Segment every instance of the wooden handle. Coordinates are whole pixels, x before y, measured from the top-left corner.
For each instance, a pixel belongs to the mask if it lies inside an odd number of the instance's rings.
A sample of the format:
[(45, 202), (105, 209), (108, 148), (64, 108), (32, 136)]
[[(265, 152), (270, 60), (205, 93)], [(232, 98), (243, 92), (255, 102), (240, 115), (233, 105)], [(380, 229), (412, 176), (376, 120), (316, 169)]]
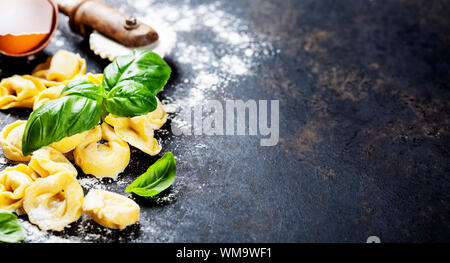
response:
[(95, 0), (82, 0), (77, 3), (71, 5), (67, 4), (63, 1), (58, 1), (59, 10), (69, 17), (69, 24), (72, 30), (77, 33), (86, 36), (94, 29), (120, 43), (129, 47), (139, 47), (151, 44), (158, 40), (158, 34), (154, 29), (147, 25), (138, 21), (137, 19), (132, 16), (128, 16), (102, 2)]

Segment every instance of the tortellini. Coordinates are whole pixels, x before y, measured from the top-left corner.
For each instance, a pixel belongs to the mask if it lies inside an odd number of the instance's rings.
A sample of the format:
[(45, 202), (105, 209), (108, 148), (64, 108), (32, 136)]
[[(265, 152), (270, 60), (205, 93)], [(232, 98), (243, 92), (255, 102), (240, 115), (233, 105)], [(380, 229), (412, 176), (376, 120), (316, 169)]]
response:
[[(58, 98), (61, 94), (62, 90), (64, 89), (65, 85), (60, 85), (56, 86), (53, 86), (46, 89), (39, 93), (36, 98), (33, 105), (33, 110), (35, 110), (47, 102)], [(88, 80), (96, 84), (102, 84), (103, 74), (93, 74), (89, 73), (87, 74), (79, 77), (76, 79), (81, 79)]]
[(115, 229), (122, 229), (139, 221), (140, 207), (132, 200), (119, 194), (107, 191), (95, 189), (91, 189), (84, 199), (83, 206), (83, 212), (89, 215), (94, 221), (103, 226)]
[(28, 166), (38, 173), (40, 177), (47, 177), (61, 172), (77, 177), (77, 170), (69, 160), (60, 152), (56, 150), (51, 147), (44, 147), (34, 152), (33, 153), (31, 159)]
[(147, 119), (145, 115), (130, 118), (126, 117), (122, 117), (110, 114), (105, 118), (105, 121), (114, 127), (114, 131), (119, 137), (127, 142), (131, 145), (150, 155), (157, 155), (161, 151), (161, 147), (158, 142), (154, 137), (154, 130), (151, 128), (150, 123)]
[(158, 143), (158, 142), (154, 137), (154, 129), (159, 128), (164, 124), (167, 119), (166, 113), (161, 105), (155, 111), (145, 115), (130, 118), (126, 117), (122, 117), (110, 114), (105, 118), (105, 122), (106, 122), (113, 126), (116, 134), (131, 145), (150, 155), (156, 155), (160, 152), (162, 147)]
[[(17, 121), (4, 127), (0, 135), (0, 145), (6, 158), (14, 161), (29, 162), (28, 165), (22, 164), (7, 168), (0, 172), (0, 209), (6, 209), (21, 214), (26, 213), (30, 222), (45, 230), (61, 231), (70, 224), (78, 220), (84, 212), (100, 225), (115, 229), (122, 229), (139, 221), (140, 207), (132, 200), (124, 196), (108, 191), (93, 189), (84, 197), (82, 188), (77, 180), (77, 169), (66, 157), (73, 154), (73, 162), (86, 173), (99, 178), (106, 177), (115, 178), (126, 169), (130, 160), (130, 149), (129, 144), (151, 155), (157, 155), (162, 148), (154, 137), (154, 130), (160, 129), (167, 122), (167, 115), (159, 99), (156, 110), (145, 115), (132, 118), (121, 117), (108, 114), (103, 123), (90, 130), (68, 137), (37, 150), (28, 156), (22, 156), (22, 139), (27, 121)], [(87, 80), (100, 86), (103, 81), (103, 74), (86, 73), (86, 61), (78, 55), (61, 49), (45, 62), (38, 65), (30, 75), (16, 75), (3, 79), (0, 83), (0, 109), (19, 107), (37, 109), (49, 101), (59, 98), (65, 86), (72, 80)]]
[[(59, 96), (58, 90), (62, 89), (62, 87), (48, 91), (45, 89), (48, 87), (67, 85), (71, 80), (80, 79), (86, 79), (98, 84), (102, 82), (102, 74), (92, 74), (84, 75), (86, 71), (86, 62), (77, 54), (72, 53), (65, 50), (59, 50), (53, 57), (48, 58), (46, 62), (40, 64), (33, 70), (31, 75), (25, 75), (21, 76), (17, 75), (3, 79), (0, 83), (0, 109), (7, 109), (15, 107), (31, 108), (36, 109), (44, 103)], [(45, 91), (41, 96), (37, 100), (38, 94)], [(34, 105), (36, 98), (38, 103)]]
[(6, 168), (4, 171), (0, 172), (0, 209), (3, 209), (17, 212), (19, 214), (23, 214), (22, 205), (25, 194), (25, 190), (38, 178), (35, 172), (27, 166), (23, 164), (19, 164), (19, 165), (11, 167)]
[(50, 230), (61, 231), (71, 223), (76, 221), (81, 217), (83, 200), (83, 190), (75, 177), (65, 172), (61, 172), (44, 178), (39, 178), (26, 189), (23, 203), (23, 207), (28, 216), (29, 220), (43, 230)]
[(74, 149), (83, 142), (85, 141), (85, 138), (90, 134), (88, 133), (97, 132), (93, 130), (89, 130), (70, 136), (71, 137), (66, 137), (57, 142), (50, 144), (51, 147), (62, 153), (66, 153)]
[(67, 84), (68, 81), (75, 79), (84, 75), (86, 70), (86, 61), (77, 54), (72, 53), (65, 50), (61, 50), (56, 52), (53, 57), (47, 59), (47, 61), (38, 65), (32, 72), (32, 75), (40, 79), (44, 85), (48, 87), (55, 86), (63, 84)]
[(61, 92), (65, 86), (63, 85), (58, 85), (60, 86), (56, 86), (50, 87), (45, 90), (41, 92), (37, 95), (33, 105), (33, 110), (35, 110), (41, 106), (45, 103), (51, 100), (53, 100), (59, 97)]
[(158, 103), (156, 109), (146, 115), (147, 120), (150, 122), (150, 126), (155, 130), (157, 130), (159, 129), (166, 123), (167, 119), (167, 114), (158, 98), (156, 98)]
[(162, 148), (154, 137), (154, 130), (159, 129), (167, 120), (167, 114), (159, 100), (158, 101), (157, 109), (145, 115), (130, 118), (128, 117), (122, 117), (110, 114), (105, 118), (105, 122), (106, 122), (113, 126), (116, 134), (131, 145), (150, 155), (156, 155), (160, 152)]
[[(128, 164), (130, 159), (130, 150), (128, 144), (116, 135), (111, 127), (104, 122), (101, 126), (97, 126), (85, 139), (83, 143), (76, 147), (73, 153), (74, 155), (75, 163), (87, 174), (91, 174), (98, 178), (107, 177), (116, 178), (118, 174), (124, 171)], [(102, 144), (98, 142), (103, 139), (108, 143)]]
[(103, 80), (103, 74), (97, 74), (87, 73), (87, 74), (79, 78), (80, 79), (84, 79), (89, 81), (95, 84), (101, 85), (101, 84)]
[(36, 78), (31, 76), (25, 75), (23, 76), (15, 75), (8, 78), (3, 79), (0, 83), (0, 109), (7, 109), (15, 107), (32, 108), (36, 97), (41, 91), (45, 90), (45, 86)]
[(19, 120), (15, 122), (4, 127), (0, 135), (0, 145), (6, 158), (15, 161), (29, 161), (31, 157), (29, 156), (23, 156), (22, 149), (22, 138), (26, 123), (27, 122)]

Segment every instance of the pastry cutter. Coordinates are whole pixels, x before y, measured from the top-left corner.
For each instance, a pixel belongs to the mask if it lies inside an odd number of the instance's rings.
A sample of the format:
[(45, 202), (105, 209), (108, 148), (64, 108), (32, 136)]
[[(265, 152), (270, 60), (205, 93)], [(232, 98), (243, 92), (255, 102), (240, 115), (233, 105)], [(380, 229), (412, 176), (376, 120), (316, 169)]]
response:
[(58, 10), (69, 17), (69, 25), (72, 31), (83, 36), (88, 37), (91, 50), (96, 54), (105, 59), (113, 60), (118, 56), (130, 53), (132, 49), (148, 49), (153, 51), (163, 57), (169, 53), (175, 44), (176, 34), (172, 31), (168, 25), (163, 22), (153, 18), (149, 21), (148, 17), (139, 18), (127, 15), (101, 1), (95, 0), (57, 0)]

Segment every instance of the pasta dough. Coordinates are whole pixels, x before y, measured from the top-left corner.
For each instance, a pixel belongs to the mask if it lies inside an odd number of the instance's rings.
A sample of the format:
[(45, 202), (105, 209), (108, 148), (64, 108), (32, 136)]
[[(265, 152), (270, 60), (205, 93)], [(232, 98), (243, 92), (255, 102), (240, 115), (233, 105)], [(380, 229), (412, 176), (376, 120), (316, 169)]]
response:
[(162, 148), (154, 137), (154, 129), (159, 129), (167, 120), (167, 115), (160, 101), (157, 98), (158, 105), (156, 110), (145, 115), (130, 118), (126, 117), (122, 117), (110, 114), (105, 118), (105, 122), (106, 122), (113, 126), (116, 134), (131, 145), (150, 155), (156, 155), (160, 152)]
[[(33, 70), (31, 75), (25, 75), (21, 76), (17, 75), (3, 79), (0, 83), (0, 109), (7, 109), (17, 107), (31, 108), (36, 109), (47, 101), (57, 98), (64, 86), (68, 84), (71, 80), (81, 79), (85, 79), (97, 84), (101, 84), (103, 76), (102, 74), (90, 74), (84, 75), (86, 70), (86, 61), (77, 54), (72, 53), (65, 50), (60, 50), (52, 57), (48, 58), (46, 62), (40, 64)], [(55, 89), (45, 89), (48, 87), (55, 87)]]
[(131, 145), (150, 155), (157, 155), (161, 151), (161, 147), (158, 142), (154, 137), (154, 132), (150, 125), (150, 123), (147, 119), (145, 115), (130, 118), (126, 117), (122, 117), (110, 114), (105, 118), (105, 122), (106, 122), (113, 126), (116, 134), (122, 139), (126, 141)]
[[(46, 89), (40, 92), (36, 98), (33, 105), (33, 110), (35, 110), (47, 102), (58, 98), (61, 94), (62, 90), (64, 89), (65, 85), (60, 85), (56, 86), (53, 86)], [(103, 79), (103, 74), (93, 74), (89, 73), (87, 74), (79, 77), (78, 79), (83, 79), (88, 80), (96, 84), (101, 84)]]
[(167, 114), (158, 99), (158, 105), (156, 110), (145, 115), (130, 118), (126, 117), (122, 117), (110, 114), (105, 118), (105, 122), (106, 122), (113, 126), (116, 134), (131, 145), (150, 155), (156, 155), (160, 152), (162, 148), (154, 137), (154, 129), (158, 129), (167, 121)]
[(83, 206), (83, 212), (89, 215), (94, 221), (103, 226), (115, 229), (122, 229), (139, 221), (139, 217), (140, 207), (132, 200), (119, 194), (107, 191), (95, 189), (91, 189), (84, 199)]
[(47, 146), (33, 152), (31, 159), (29, 163), (29, 167), (35, 171), (42, 177), (46, 177), (62, 172), (69, 174), (76, 178), (77, 174), (77, 170), (67, 158), (60, 152), (52, 148)]
[(53, 100), (59, 97), (61, 92), (65, 86), (64, 85), (60, 85), (58, 86), (54, 86), (40, 92), (37, 96), (34, 102), (33, 106), (33, 110), (35, 110), (41, 106), (45, 103), (51, 100)]
[(94, 129), (90, 129), (92, 130), (85, 131), (74, 135), (69, 137), (66, 137), (57, 142), (50, 144), (51, 147), (62, 153), (66, 153), (74, 149), (83, 142), (84, 142), (86, 137), (91, 133), (96, 132)]
[(0, 83), (0, 109), (7, 109), (15, 107), (32, 108), (35, 98), (41, 91), (45, 90), (45, 87), (38, 79), (31, 76), (25, 75), (23, 76), (15, 75), (8, 78), (3, 79)]
[[(132, 200), (119, 194), (102, 190), (91, 190), (84, 199), (83, 190), (76, 178), (77, 170), (64, 154), (73, 154), (73, 160), (84, 172), (99, 178), (104, 177), (115, 178), (128, 167), (130, 159), (130, 148), (128, 143), (151, 155), (156, 155), (162, 150), (154, 136), (154, 130), (160, 129), (167, 122), (167, 114), (157, 98), (157, 108), (146, 115), (130, 118), (108, 115), (103, 123), (90, 130), (68, 137), (37, 150), (28, 156), (23, 156), (21, 147), (26, 121), (17, 121), (5, 127), (0, 133), (0, 144), (6, 157), (15, 161), (29, 161), (28, 165), (20, 164), (0, 172), (0, 208), (22, 213), (27, 213), (29, 221), (43, 230), (61, 231), (70, 224), (80, 218), (83, 211), (99, 224), (114, 229), (122, 229), (139, 221), (140, 207)], [(62, 50), (34, 69), (31, 75), (15, 75), (0, 81), (0, 109), (8, 109), (14, 107), (23, 107), (37, 109), (49, 101), (59, 98), (64, 87), (72, 80), (87, 80), (100, 86), (103, 81), (103, 74), (86, 74), (86, 61), (77, 54)]]
[(29, 161), (31, 157), (29, 156), (23, 156), (22, 149), (22, 138), (24, 130), (26, 125), (26, 121), (19, 120), (15, 122), (4, 127), (0, 135), (0, 145), (6, 158), (15, 161)]
[(156, 98), (158, 103), (156, 109), (146, 115), (147, 120), (150, 122), (150, 126), (155, 130), (157, 130), (159, 129), (166, 123), (167, 119), (167, 114), (158, 98)]
[[(73, 154), (73, 161), (87, 174), (91, 174), (96, 177), (108, 177), (115, 178), (126, 169), (130, 160), (130, 148), (127, 142), (149, 154), (154, 155), (158, 154), (162, 148), (154, 137), (154, 130), (160, 129), (167, 120), (167, 115), (159, 99), (156, 110), (145, 115), (132, 118), (124, 118), (110, 114), (102, 125), (58, 141), (34, 151), (30, 156), (22, 156), (22, 139), (27, 121), (17, 121), (4, 127), (0, 135), (0, 145), (5, 156), (11, 160), (29, 162), (28, 165), (20, 164), (0, 172), (0, 209), (6, 209), (20, 214), (26, 213), (30, 222), (45, 230), (61, 231), (70, 224), (80, 218), (83, 211), (99, 224), (114, 229), (122, 229), (139, 221), (140, 213), (139, 206), (132, 200), (119, 194), (102, 190), (91, 190), (84, 199), (83, 190), (76, 178), (77, 170), (64, 154)], [(8, 109), (14, 107), (38, 108), (47, 102), (58, 98), (66, 85), (72, 80), (87, 80), (95, 84), (102, 85), (103, 74), (85, 74), (86, 62), (77, 54), (62, 50), (34, 69), (31, 75), (15, 75), (0, 81), (0, 109)]]
[(44, 178), (39, 178), (26, 189), (23, 203), (23, 207), (28, 216), (29, 220), (34, 224), (38, 225), (41, 230), (50, 230), (61, 231), (67, 226), (81, 217), (83, 198), (83, 190), (75, 177), (65, 172), (61, 172)]
[(95, 74), (89, 73), (79, 78), (81, 79), (85, 79), (90, 81), (95, 84), (99, 84), (98, 85), (102, 84), (103, 78), (103, 74)]
[[(84, 173), (93, 175), (96, 177), (107, 177), (116, 178), (119, 173), (123, 172), (129, 163), (130, 155), (130, 150), (128, 144), (117, 136), (109, 125), (104, 122), (101, 126), (97, 126), (93, 132), (86, 137), (84, 142), (75, 148), (74, 155), (75, 163), (80, 166)], [(104, 144), (98, 143), (102, 138), (108, 142)]]
[(27, 166), (23, 164), (18, 165), (13, 167), (7, 167), (4, 171), (0, 172), (0, 209), (3, 209), (13, 211), (19, 214), (23, 214), (24, 212), (22, 208), (23, 199), (25, 195), (25, 190), (38, 178), (35, 172)]
[(72, 53), (65, 50), (61, 50), (56, 52), (53, 57), (47, 59), (47, 61), (38, 65), (32, 72), (32, 75), (40, 79), (44, 85), (48, 87), (55, 86), (68, 83), (68, 81), (78, 78), (85, 74), (86, 68), (86, 61), (77, 54)]
[[(64, 89), (65, 85), (60, 85), (56, 86), (53, 86), (46, 89), (40, 92), (36, 98), (33, 105), (33, 110), (35, 110), (47, 102), (58, 98), (61, 94), (62, 90)], [(86, 75), (80, 76), (80, 77), (76, 79), (84, 79), (100, 85), (102, 83), (103, 75), (104, 74), (93, 74), (89, 73)]]

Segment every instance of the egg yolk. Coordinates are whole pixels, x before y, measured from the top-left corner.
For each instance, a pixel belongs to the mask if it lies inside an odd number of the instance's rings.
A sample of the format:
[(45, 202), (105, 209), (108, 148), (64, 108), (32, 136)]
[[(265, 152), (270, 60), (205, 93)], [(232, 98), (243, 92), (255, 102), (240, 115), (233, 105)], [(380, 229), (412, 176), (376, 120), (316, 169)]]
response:
[(51, 29), (54, 16), (55, 15), (53, 7), (50, 2), (50, 0), (0, 0), (0, 8), (1, 12), (0, 21), (0, 51), (12, 54), (21, 54), (32, 50), (40, 45), (49, 36)]
[(14, 35), (8, 34), (0, 37), (0, 50), (13, 54), (20, 54), (31, 50), (45, 40), (48, 35), (49, 34), (42, 33), (38, 34), (34, 34)]

